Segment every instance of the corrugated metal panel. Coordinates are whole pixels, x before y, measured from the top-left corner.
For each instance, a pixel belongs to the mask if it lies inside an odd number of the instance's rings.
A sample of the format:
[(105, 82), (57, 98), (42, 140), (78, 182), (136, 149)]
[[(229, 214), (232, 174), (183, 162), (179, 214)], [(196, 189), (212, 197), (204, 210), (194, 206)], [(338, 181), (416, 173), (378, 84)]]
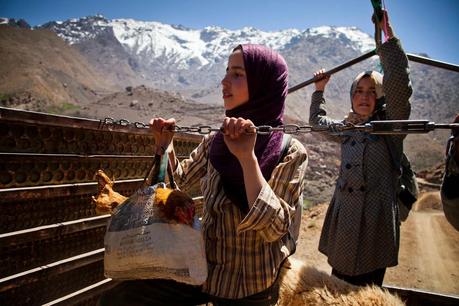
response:
[[(0, 305), (40, 305), (46, 303), (53, 305), (95, 305), (99, 294), (114, 284), (103, 276), (103, 237), (109, 216), (97, 216), (90, 197), (97, 194), (97, 184), (94, 180), (95, 171), (101, 169), (116, 180), (114, 189), (125, 195), (130, 195), (141, 186), (145, 175), (152, 165), (154, 140), (148, 129), (87, 119), (53, 115), (5, 108), (0, 107)], [(197, 135), (175, 134), (174, 146), (179, 157), (187, 156), (201, 140), (202, 136)], [(202, 210), (202, 204), (199, 200), (198, 210)]]

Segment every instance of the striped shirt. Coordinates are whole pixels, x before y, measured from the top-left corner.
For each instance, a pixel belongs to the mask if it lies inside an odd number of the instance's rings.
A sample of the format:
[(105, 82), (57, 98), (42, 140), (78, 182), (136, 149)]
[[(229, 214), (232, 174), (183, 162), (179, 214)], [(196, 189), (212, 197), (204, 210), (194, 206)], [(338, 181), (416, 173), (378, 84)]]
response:
[(195, 183), (200, 183), (205, 205), (202, 226), (205, 243), (208, 266), (208, 277), (206, 282), (203, 286), (203, 291), (218, 297), (232, 299), (237, 299), (249, 296), (265, 290), (271, 286), (275, 280), (282, 261), (294, 251), (298, 233), (290, 234), (294, 230), (298, 231), (301, 218), (295, 218), (295, 211), (301, 211), (302, 203), (302, 193), (304, 185), (304, 176), (308, 159), (306, 149), (298, 140), (292, 139), (287, 154), (274, 170), (268, 183), (263, 186), (254, 204), (245, 216), (229, 199), (222, 188), (219, 174), (209, 161), (208, 150), (212, 136), (207, 136), (191, 154), (188, 159), (182, 161), (176, 169), (175, 176), (180, 188), (184, 191)]

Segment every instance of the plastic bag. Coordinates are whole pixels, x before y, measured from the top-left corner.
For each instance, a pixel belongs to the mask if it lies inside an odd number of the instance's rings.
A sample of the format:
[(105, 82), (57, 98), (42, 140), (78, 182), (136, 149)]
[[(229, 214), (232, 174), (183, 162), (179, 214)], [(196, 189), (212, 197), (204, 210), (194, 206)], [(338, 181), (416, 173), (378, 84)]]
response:
[[(172, 211), (180, 220), (180, 216), (191, 218), (190, 225), (179, 223), (166, 216), (165, 208), (171, 208), (171, 201), (179, 202), (185, 200), (181, 192), (177, 190), (165, 189), (162, 183), (147, 187), (137, 191), (121, 205), (115, 209), (108, 226), (104, 242), (105, 246), (104, 265), (106, 277), (117, 279), (168, 279), (193, 285), (201, 285), (207, 279), (207, 265), (203, 239), (198, 218), (190, 216), (176, 208)], [(162, 199), (164, 203), (158, 203)]]

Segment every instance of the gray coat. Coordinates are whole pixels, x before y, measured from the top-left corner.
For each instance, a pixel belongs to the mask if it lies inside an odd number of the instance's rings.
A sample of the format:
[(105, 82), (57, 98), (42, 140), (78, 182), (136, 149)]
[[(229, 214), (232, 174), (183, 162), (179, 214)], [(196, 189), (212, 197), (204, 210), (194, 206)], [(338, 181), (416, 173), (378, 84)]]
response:
[[(394, 170), (386, 143), (382, 137), (358, 131), (349, 131), (337, 138), (341, 143), (341, 164), (334, 194), (329, 206), (323, 226), (319, 247), (320, 251), (328, 256), (328, 261), (331, 266), (343, 274), (352, 276), (367, 273), (378, 269), (397, 265), (399, 245), (399, 228), (400, 224), (396, 191), (397, 187), (398, 173)], [(384, 71), (383, 86), (386, 104), (386, 119), (399, 120), (408, 119), (410, 112), (409, 98), (412, 92), (409, 76), (408, 60), (397, 38), (392, 38), (381, 46), (378, 51)], [(312, 96), (310, 111), (310, 125), (328, 125), (337, 121), (326, 117), (325, 102), (322, 92), (315, 92)], [(400, 157), (403, 150), (403, 136), (391, 136)]]

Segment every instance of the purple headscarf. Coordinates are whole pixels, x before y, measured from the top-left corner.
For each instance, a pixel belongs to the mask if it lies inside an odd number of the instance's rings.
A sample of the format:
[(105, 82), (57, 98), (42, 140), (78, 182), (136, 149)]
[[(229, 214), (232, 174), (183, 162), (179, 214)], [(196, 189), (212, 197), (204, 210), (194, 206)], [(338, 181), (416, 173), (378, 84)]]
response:
[[(283, 118), (285, 99), (288, 92), (288, 70), (285, 61), (281, 55), (265, 46), (249, 44), (238, 45), (234, 50), (241, 49), (245, 67), (249, 92), (249, 101), (233, 109), (226, 111), (226, 117), (232, 117), (249, 119), (257, 126), (263, 125), (278, 126), (283, 124)], [(226, 195), (244, 212), (248, 211), (248, 206), (245, 189), (242, 169), (238, 160), (229, 150), (224, 142), (222, 133), (218, 132), (213, 139), (210, 149), (210, 160), (215, 169), (219, 172)], [(279, 160), (283, 134), (282, 132), (274, 132), (269, 135), (257, 135), (257, 138), (254, 151), (263, 175), (268, 181)]]

